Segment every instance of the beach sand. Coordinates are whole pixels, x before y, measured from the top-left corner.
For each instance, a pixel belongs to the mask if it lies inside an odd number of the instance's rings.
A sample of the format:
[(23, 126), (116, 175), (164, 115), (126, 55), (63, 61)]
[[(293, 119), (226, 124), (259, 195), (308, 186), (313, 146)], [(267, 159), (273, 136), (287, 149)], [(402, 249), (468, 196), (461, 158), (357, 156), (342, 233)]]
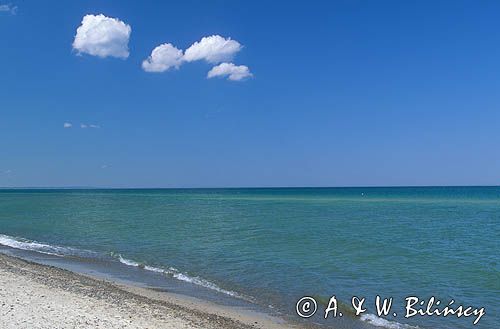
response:
[(279, 319), (262, 314), (219, 305), (188, 297), (105, 281), (53, 267), (34, 263), (0, 254), (0, 325), (1, 329), (16, 328), (165, 328), (179, 329), (204, 328), (234, 328), (239, 329), (260, 328), (273, 329), (298, 328)]

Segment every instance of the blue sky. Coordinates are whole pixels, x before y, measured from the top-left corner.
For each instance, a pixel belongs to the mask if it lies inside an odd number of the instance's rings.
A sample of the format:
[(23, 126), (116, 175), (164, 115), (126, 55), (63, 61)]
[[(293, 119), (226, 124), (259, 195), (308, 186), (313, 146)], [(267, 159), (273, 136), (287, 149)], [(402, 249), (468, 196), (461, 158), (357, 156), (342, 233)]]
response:
[[(90, 186), (137, 187), (448, 185), (498, 185), (500, 181), (500, 3), (496, 1), (353, 1), (312, 2), (226, 1), (20, 1), (0, 2), (0, 186)], [(207, 78), (208, 71), (219, 64), (197, 59), (161, 72), (146, 72), (141, 66), (155, 47), (168, 42), (183, 52), (200, 39), (215, 34), (236, 41), (242, 46), (227, 62), (246, 66), (252, 75), (235, 82), (223, 77)], [(131, 27), (127, 58), (99, 57), (72, 48), (77, 29), (87, 13), (118, 19)], [(80, 124), (100, 126), (83, 129)], [(63, 128), (64, 123), (72, 123), (72, 128)]]

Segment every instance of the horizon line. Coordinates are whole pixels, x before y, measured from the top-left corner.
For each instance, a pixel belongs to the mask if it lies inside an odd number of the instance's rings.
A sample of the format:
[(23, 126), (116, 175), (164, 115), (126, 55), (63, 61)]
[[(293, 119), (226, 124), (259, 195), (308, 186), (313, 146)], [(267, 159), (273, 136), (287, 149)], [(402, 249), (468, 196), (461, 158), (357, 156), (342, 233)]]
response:
[(117, 190), (140, 190), (155, 189), (159, 190), (178, 189), (317, 189), (340, 188), (427, 188), (470, 187), (500, 187), (500, 185), (341, 185), (337, 186), (237, 186), (230, 187), (226, 186), (204, 187), (113, 187), (105, 186), (107, 187), (89, 186), (24, 186), (0, 187), (1, 190), (17, 189), (15, 190), (26, 189), (51, 190), (57, 189), (78, 190), (116, 189)]

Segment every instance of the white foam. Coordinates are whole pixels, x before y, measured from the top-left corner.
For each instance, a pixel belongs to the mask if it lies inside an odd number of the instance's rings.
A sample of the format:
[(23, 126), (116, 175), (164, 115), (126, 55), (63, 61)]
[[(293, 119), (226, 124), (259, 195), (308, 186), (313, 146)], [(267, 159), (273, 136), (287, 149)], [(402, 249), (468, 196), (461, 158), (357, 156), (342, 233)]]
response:
[(121, 255), (118, 255), (119, 261), (124, 264), (130, 266), (134, 266), (138, 267), (139, 265), (140, 264), (134, 261), (123, 258)]
[[(0, 245), (2, 245), (17, 249), (39, 252), (40, 253), (62, 257), (67, 256), (88, 256), (95, 257), (99, 254), (89, 251), (54, 245), (50, 245), (31, 240), (0, 234)], [(210, 289), (230, 296), (250, 301), (253, 299), (241, 295), (233, 291), (223, 289), (214, 283), (198, 277), (192, 277), (177, 270), (177, 269), (170, 267), (168, 269), (160, 268), (142, 264), (132, 260), (124, 258), (121, 254), (111, 253), (111, 256), (116, 257), (123, 264), (128, 266), (139, 267), (145, 270), (170, 276), (178, 280), (190, 283)]]
[[(142, 269), (163, 274), (170, 276), (178, 280), (190, 283), (197, 285), (219, 292), (230, 296), (247, 300), (250, 300), (250, 298), (241, 295), (233, 291), (223, 289), (214, 283), (198, 277), (192, 277), (179, 271), (176, 269), (171, 267), (167, 269), (152, 267), (153, 266), (144, 265)], [(124, 264), (130, 266), (139, 267), (142, 265), (135, 261), (128, 259), (124, 258), (118, 253), (118, 258), (120, 262)]]
[(389, 329), (417, 329), (420, 327), (416, 327), (404, 324), (399, 323), (394, 321), (390, 321), (372, 314), (363, 314), (365, 315), (361, 315), (360, 320), (364, 321), (372, 325), (377, 327), (381, 327)]
[(173, 277), (179, 280), (192, 283), (210, 289), (229, 295), (233, 297), (241, 297), (235, 292), (223, 289), (219, 287), (215, 284), (213, 283), (198, 277), (191, 277), (186, 275), (182, 273), (178, 273), (173, 275)]
[(21, 238), (13, 237), (1, 234), (0, 235), (0, 244), (6, 246), (17, 249), (32, 251), (35, 251), (41, 253), (58, 256), (73, 255), (77, 255), (83, 252), (76, 249), (71, 248), (52, 245), (45, 244), (38, 242)]

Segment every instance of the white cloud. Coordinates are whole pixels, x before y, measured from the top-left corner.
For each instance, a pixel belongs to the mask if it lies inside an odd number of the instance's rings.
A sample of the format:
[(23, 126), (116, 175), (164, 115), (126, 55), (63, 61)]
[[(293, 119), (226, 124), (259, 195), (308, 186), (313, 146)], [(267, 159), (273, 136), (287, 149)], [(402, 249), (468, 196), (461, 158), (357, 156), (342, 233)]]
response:
[(64, 128), (71, 128), (72, 126), (72, 124), (68, 122), (65, 122), (63, 125)]
[(213, 36), (204, 37), (199, 41), (191, 45), (185, 52), (183, 59), (188, 62), (199, 60), (205, 60), (211, 63), (219, 63), (225, 61), (231, 60), (237, 52), (241, 50), (242, 46), (240, 43), (234, 40), (217, 35), (211, 35)]
[(4, 5), (0, 5), (0, 12), (6, 12), (11, 14), (12, 15), (16, 15), (18, 7), (11, 4), (2, 4)]
[(97, 129), (101, 127), (99, 125), (91, 124), (86, 124), (82, 123), (81, 125), (80, 123), (80, 128), (84, 129), (89, 128), (93, 128)]
[(165, 43), (156, 47), (148, 58), (142, 62), (142, 68), (147, 72), (162, 72), (166, 71), (172, 67), (177, 68), (182, 64), (183, 54), (182, 50), (179, 49), (169, 43)]
[(131, 27), (119, 19), (107, 17), (101, 14), (99, 15), (85, 15), (80, 25), (77, 30), (73, 44), (73, 48), (80, 54), (85, 53), (103, 58), (108, 56), (126, 59), (129, 55), (128, 44), (131, 31)]
[(252, 74), (247, 66), (243, 65), (238, 66), (232, 63), (222, 63), (214, 67), (207, 73), (207, 78), (220, 77), (228, 76), (228, 80), (239, 81), (245, 78), (253, 76)]
[(224, 62), (231, 60), (238, 51), (242, 50), (242, 45), (238, 42), (229, 38), (225, 38), (219, 35), (211, 35), (213, 36), (204, 37), (199, 41), (193, 43), (190, 47), (185, 50), (184, 55), (182, 50), (177, 48), (170, 43), (165, 43), (160, 45), (153, 49), (150, 56), (142, 62), (142, 68), (147, 72), (163, 72), (173, 68), (178, 68), (185, 62), (190, 62), (200, 60), (204, 60), (210, 63), (217, 64), (222, 63), (214, 67), (207, 73), (207, 78), (211, 78), (221, 76), (227, 76), (228, 80), (239, 81), (252, 76), (247, 66), (243, 65), (237, 66), (235, 64)]

